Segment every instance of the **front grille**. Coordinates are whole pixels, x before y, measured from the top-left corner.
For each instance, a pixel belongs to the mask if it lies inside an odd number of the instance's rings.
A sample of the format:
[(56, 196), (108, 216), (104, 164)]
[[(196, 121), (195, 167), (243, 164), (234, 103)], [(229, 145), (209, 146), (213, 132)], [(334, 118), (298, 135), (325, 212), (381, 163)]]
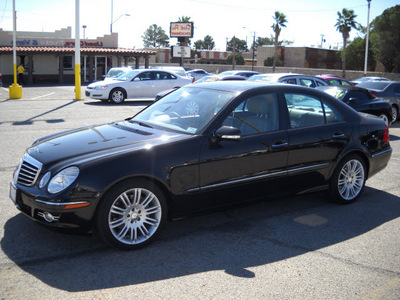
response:
[(33, 186), (35, 183), (39, 175), (42, 165), (41, 163), (27, 154), (26, 153), (18, 171), (17, 183), (26, 186)]

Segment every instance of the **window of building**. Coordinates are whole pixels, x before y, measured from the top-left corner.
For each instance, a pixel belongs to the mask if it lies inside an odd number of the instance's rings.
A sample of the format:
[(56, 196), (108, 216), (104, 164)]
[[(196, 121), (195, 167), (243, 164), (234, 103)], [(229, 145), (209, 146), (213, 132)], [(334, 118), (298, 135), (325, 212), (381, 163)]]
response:
[(63, 69), (66, 70), (71, 70), (73, 69), (72, 58), (74, 57), (70, 56), (64, 56), (63, 59)]

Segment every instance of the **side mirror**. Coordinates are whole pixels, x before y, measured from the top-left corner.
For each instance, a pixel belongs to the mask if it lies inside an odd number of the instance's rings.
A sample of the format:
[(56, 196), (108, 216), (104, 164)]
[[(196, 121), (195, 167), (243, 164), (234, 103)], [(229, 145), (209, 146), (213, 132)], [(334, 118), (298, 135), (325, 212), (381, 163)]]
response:
[(215, 143), (222, 140), (230, 140), (237, 141), (241, 140), (242, 134), (241, 136), (241, 132), (238, 128), (234, 127), (227, 126), (223, 126), (220, 128), (213, 134), (212, 141), (213, 142)]
[(102, 76), (103, 81), (106, 77), (106, 75), (102, 75)]
[(135, 81), (140, 81), (140, 78), (136, 77), (132, 80)]
[(349, 103), (353, 103), (353, 104), (358, 102), (358, 99), (356, 98), (348, 98), (350, 99), (346, 102)]

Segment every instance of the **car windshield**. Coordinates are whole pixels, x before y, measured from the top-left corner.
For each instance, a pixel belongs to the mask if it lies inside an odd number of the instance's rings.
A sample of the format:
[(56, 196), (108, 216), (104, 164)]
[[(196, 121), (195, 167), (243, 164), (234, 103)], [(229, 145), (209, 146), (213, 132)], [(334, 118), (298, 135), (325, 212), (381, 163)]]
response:
[(334, 97), (339, 100), (342, 100), (346, 94), (347, 92), (347, 90), (334, 88), (331, 88), (327, 89), (323, 89), (324, 92)]
[(254, 75), (250, 77), (246, 80), (249, 81), (258, 81), (267, 82), (271, 82), (275, 81), (273, 76), (258, 75)]
[(133, 70), (131, 71), (130, 71), (126, 73), (125, 73), (117, 78), (118, 80), (123, 81), (128, 81), (132, 79), (134, 77), (139, 73), (142, 71), (137, 70)]
[(384, 90), (390, 83), (383, 81), (368, 81), (361, 83), (357, 86), (359, 87), (363, 87), (369, 89), (380, 90)]
[(108, 73), (106, 77), (109, 78), (116, 78), (127, 72), (127, 70), (119, 69), (111, 69)]
[(202, 131), (219, 111), (223, 107), (235, 96), (235, 93), (226, 91), (215, 90), (203, 88), (184, 87), (166, 96), (135, 116), (132, 120), (150, 125), (160, 126), (166, 128), (179, 131), (190, 134), (196, 134)]
[(220, 75), (235, 75), (236, 72), (234, 71), (224, 71), (219, 74)]
[(220, 77), (216, 76), (205, 76), (201, 78), (195, 82), (196, 84), (199, 83), (206, 82), (210, 82), (219, 81), (220, 79)]

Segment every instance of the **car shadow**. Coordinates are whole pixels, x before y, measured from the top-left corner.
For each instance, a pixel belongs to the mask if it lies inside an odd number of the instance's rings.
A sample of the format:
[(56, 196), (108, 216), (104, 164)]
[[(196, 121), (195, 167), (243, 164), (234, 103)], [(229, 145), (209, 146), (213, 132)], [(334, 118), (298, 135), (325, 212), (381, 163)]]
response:
[(256, 275), (248, 268), (264, 265), (291, 258), (355, 238), (400, 216), (400, 197), (366, 186), (362, 199), (350, 205), (337, 205), (332, 203), (322, 194), (313, 194), (277, 199), (266, 199), (256, 203), (238, 206), (228, 210), (199, 215), (169, 223), (161, 238), (147, 248), (134, 251), (122, 251), (106, 247), (93, 235), (73, 235), (47, 229), (38, 225), (33, 225), (31, 220), (20, 214), (8, 220), (5, 225), (4, 237), (1, 241), (2, 250), (18, 267), (52, 287), (72, 292), (105, 289), (139, 284), (216, 270), (222, 270), (231, 276), (251, 278)]
[(123, 102), (119, 104), (116, 104), (109, 102), (93, 101), (87, 100), (83, 103), (86, 105), (99, 106), (103, 106), (108, 107), (106, 106), (111, 106), (115, 107), (116, 106), (120, 107), (127, 106), (147, 106), (155, 102), (153, 101), (155, 100), (140, 100), (128, 99)]

